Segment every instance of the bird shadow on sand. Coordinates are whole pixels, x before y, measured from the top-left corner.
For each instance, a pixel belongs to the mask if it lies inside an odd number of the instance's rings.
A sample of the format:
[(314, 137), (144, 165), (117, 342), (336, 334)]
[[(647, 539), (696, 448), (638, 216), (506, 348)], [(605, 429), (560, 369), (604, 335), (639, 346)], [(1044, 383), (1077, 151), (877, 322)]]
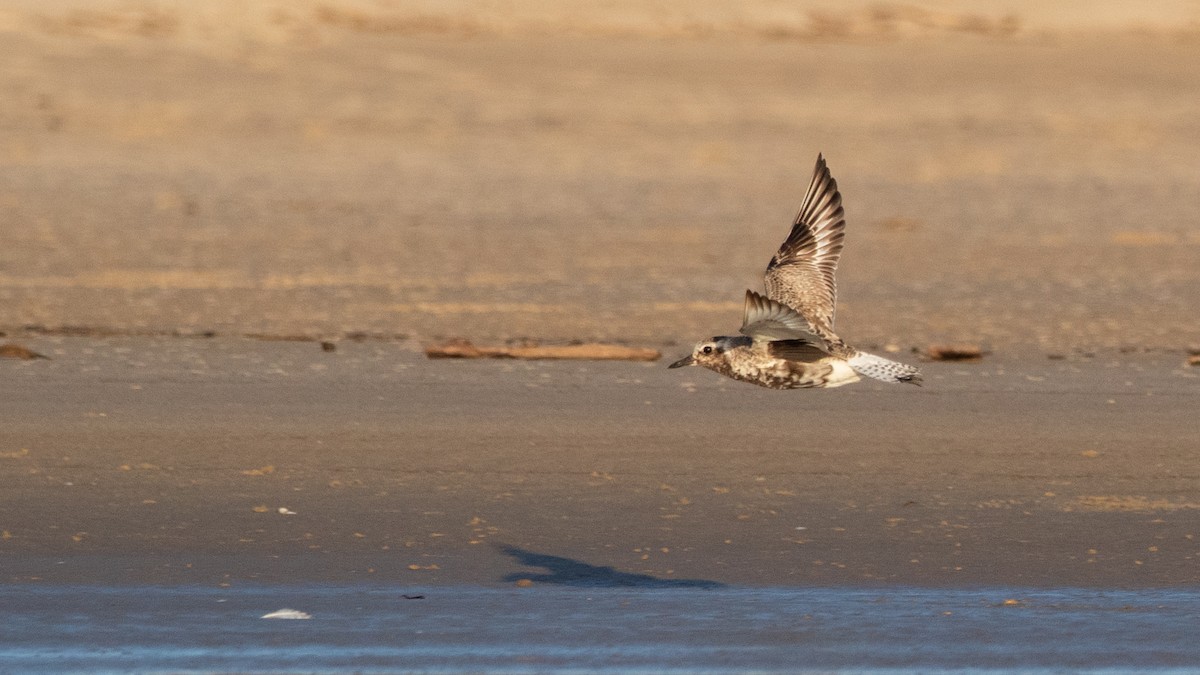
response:
[(666, 579), (646, 574), (622, 572), (611, 567), (591, 565), (575, 559), (539, 553), (508, 545), (496, 545), (498, 550), (525, 566), (543, 568), (545, 573), (513, 573), (505, 576), (502, 581), (511, 582), (527, 579), (535, 583), (579, 587), (606, 588), (610, 587), (641, 588), (723, 588), (723, 583), (702, 579)]

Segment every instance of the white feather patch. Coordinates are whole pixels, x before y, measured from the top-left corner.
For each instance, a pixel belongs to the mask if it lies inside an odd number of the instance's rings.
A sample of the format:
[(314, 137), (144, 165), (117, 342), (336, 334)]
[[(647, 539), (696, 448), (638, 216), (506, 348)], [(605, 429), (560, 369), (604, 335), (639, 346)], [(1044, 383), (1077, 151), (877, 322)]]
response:
[(922, 381), (918, 368), (860, 351), (848, 360), (848, 365), (861, 375), (878, 380), (891, 383), (899, 383), (904, 382), (918, 384)]
[(832, 388), (860, 381), (859, 375), (851, 366), (848, 362), (840, 359), (831, 359), (827, 361), (833, 368), (824, 386), (826, 388)]

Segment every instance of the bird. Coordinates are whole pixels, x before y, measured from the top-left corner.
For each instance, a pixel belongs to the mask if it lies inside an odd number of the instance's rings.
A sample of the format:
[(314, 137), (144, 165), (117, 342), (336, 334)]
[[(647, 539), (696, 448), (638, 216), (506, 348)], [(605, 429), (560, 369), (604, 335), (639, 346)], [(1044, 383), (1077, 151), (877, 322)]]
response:
[(845, 218), (841, 194), (822, 154), (818, 155), (811, 180), (789, 234), (767, 266), (764, 277), (765, 295), (747, 289), (739, 336), (718, 336), (698, 342), (691, 353), (668, 367), (701, 366), (728, 377), (772, 389), (833, 388), (860, 381), (862, 376), (890, 383), (922, 384), (920, 369), (848, 346), (835, 332), (836, 287), (835, 273), (844, 245)]

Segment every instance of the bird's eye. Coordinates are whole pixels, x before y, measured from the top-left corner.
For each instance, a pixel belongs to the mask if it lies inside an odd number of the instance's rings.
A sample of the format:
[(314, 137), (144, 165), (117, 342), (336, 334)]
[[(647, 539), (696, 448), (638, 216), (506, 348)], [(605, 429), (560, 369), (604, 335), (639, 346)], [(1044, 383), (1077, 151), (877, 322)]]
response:
[(706, 354), (710, 354), (714, 351), (712, 346), (706, 346), (702, 348), (702, 353)]

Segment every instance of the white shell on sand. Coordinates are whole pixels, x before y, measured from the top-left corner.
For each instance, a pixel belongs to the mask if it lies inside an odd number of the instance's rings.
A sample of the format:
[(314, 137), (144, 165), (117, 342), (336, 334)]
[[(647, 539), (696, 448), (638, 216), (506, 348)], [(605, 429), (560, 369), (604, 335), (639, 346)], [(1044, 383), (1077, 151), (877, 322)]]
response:
[(299, 610), (286, 608), (277, 610), (264, 615), (259, 618), (266, 619), (290, 619), (294, 620), (305, 619), (312, 619), (312, 615)]

